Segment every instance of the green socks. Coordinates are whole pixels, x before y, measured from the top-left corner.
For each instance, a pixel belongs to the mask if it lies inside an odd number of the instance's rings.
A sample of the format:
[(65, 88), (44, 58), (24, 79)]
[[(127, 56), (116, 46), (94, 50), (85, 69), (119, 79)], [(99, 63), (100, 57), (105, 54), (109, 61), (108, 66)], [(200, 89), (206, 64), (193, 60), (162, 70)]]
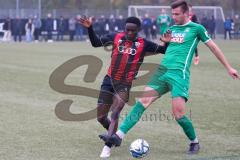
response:
[(128, 114), (127, 116), (121, 124), (120, 126), (120, 130), (124, 133), (126, 134), (134, 125), (138, 122), (142, 115), (145, 110), (144, 106), (141, 104), (142, 103), (138, 101), (132, 108), (132, 109)]
[[(144, 106), (140, 103), (142, 102), (137, 102), (132, 108), (130, 112), (129, 112), (127, 116), (121, 124), (120, 127), (120, 131), (121, 131), (125, 134), (138, 122), (145, 110)], [(191, 141), (195, 140), (196, 139), (196, 135), (191, 121), (185, 116), (183, 116), (183, 117), (177, 120), (176, 120), (181, 127), (182, 127), (184, 132)]]
[(183, 116), (183, 117), (175, 121), (179, 122), (178, 123), (182, 128), (184, 132), (191, 141), (193, 141), (196, 137), (196, 135), (191, 121), (185, 116)]

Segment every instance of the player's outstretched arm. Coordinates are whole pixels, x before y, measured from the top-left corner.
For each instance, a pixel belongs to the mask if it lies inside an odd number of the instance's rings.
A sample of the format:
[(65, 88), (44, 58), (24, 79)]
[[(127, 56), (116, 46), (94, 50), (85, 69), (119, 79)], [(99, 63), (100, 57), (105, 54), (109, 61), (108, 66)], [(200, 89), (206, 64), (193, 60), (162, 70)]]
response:
[(91, 18), (88, 18), (84, 16), (85, 17), (80, 18), (80, 20), (79, 20), (82, 25), (86, 28), (88, 29), (88, 33), (90, 41), (93, 47), (99, 47), (103, 46), (103, 44), (100, 39), (96, 34), (93, 29), (92, 25), (92, 21)]
[(224, 66), (228, 71), (228, 72), (233, 79), (240, 79), (239, 72), (238, 74), (237, 70), (232, 67), (227, 60), (220, 48), (211, 40), (206, 43), (206, 44), (212, 52)]
[(160, 36), (160, 41), (164, 42), (160, 45), (158, 45), (152, 42), (148, 41), (148, 46), (147, 44), (146, 52), (145, 56), (149, 56), (158, 54), (159, 53), (165, 54), (167, 48), (169, 43), (171, 40), (171, 32), (169, 29), (161, 38)]
[(150, 41), (146, 41), (146, 45), (144, 46), (146, 46), (145, 51), (146, 51), (145, 56), (149, 56), (158, 54), (162, 53), (160, 54), (165, 54), (168, 44), (166, 43), (165, 43), (161, 45), (159, 45), (155, 43)]

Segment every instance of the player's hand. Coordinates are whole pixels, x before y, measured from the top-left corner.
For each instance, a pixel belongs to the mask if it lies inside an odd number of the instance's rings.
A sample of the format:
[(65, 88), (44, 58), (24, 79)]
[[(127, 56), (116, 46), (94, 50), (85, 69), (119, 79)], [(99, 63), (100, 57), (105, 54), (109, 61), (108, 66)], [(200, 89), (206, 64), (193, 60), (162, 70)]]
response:
[(199, 56), (195, 56), (194, 59), (194, 65), (198, 65), (200, 61), (200, 57)]
[(228, 69), (228, 72), (233, 79), (240, 79), (240, 77), (238, 71), (233, 68), (229, 68), (231, 69)]
[(164, 36), (160, 37), (160, 39), (161, 41), (167, 43), (171, 41), (172, 31), (171, 30), (167, 30), (167, 32), (162, 35)]
[(79, 21), (84, 27), (88, 28), (92, 25), (92, 21), (91, 18), (86, 18), (88, 17), (85, 16), (81, 17)]

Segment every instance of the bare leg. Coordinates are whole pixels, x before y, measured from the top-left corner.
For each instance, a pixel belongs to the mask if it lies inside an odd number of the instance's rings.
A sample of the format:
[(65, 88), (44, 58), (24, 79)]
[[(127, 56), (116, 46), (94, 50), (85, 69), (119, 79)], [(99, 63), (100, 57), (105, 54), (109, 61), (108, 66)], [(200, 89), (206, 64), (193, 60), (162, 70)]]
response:
[(175, 119), (179, 119), (183, 117), (185, 114), (185, 107), (186, 109), (185, 104), (185, 99), (181, 97), (176, 97), (178, 98), (173, 98), (172, 101), (172, 111), (175, 118)]
[(115, 133), (118, 127), (118, 124), (119, 116), (126, 102), (128, 97), (128, 93), (124, 92), (120, 92), (114, 96), (113, 101), (112, 108), (111, 121), (108, 131), (108, 136), (110, 136)]
[(173, 113), (175, 117), (175, 118), (178, 123), (182, 128), (185, 134), (189, 139), (191, 142), (190, 147), (187, 153), (190, 154), (195, 154), (199, 152), (200, 148), (200, 146), (196, 136), (195, 130), (192, 124), (191, 120), (188, 119), (185, 115), (185, 99), (181, 97), (176, 97), (178, 98), (173, 98), (172, 103), (172, 107)]
[(109, 129), (110, 121), (108, 117), (108, 113), (110, 109), (111, 105), (109, 104), (98, 104), (97, 111), (97, 119), (100, 124), (107, 130)]

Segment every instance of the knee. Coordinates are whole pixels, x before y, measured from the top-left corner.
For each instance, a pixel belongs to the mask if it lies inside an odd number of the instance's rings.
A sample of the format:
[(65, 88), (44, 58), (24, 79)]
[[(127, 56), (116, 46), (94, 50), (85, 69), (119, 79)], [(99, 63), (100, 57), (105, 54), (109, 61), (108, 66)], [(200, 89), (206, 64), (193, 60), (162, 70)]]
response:
[(184, 109), (177, 109), (173, 110), (173, 115), (176, 120), (181, 119), (185, 114), (185, 113)]
[(176, 120), (182, 118), (185, 114), (185, 99), (183, 98), (175, 98), (172, 102), (172, 111), (174, 116)]
[(107, 116), (99, 116), (98, 118), (97, 116), (97, 121), (102, 124), (103, 123), (107, 120)]

